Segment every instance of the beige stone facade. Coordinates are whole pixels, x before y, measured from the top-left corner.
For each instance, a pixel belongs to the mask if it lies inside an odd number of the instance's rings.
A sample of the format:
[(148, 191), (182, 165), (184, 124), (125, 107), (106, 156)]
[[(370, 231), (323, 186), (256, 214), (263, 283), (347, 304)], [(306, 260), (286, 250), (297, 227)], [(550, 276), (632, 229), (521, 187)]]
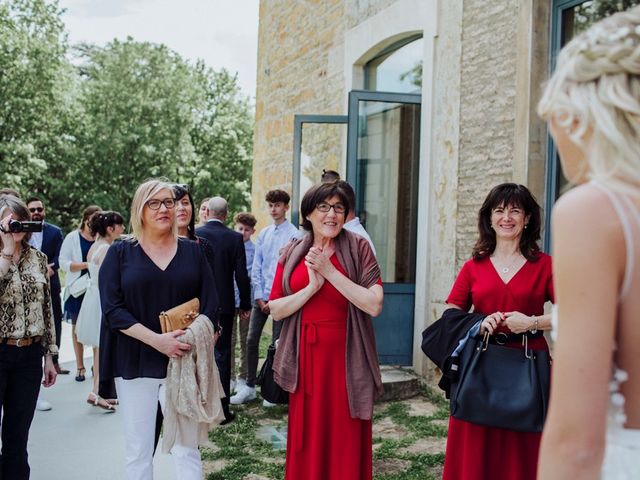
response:
[[(262, 208), (265, 191), (275, 187), (292, 191), (293, 119), (294, 114), (321, 114), (346, 115), (348, 91), (363, 88), (362, 65), (388, 45), (408, 34), (423, 33), (425, 47), (423, 68), (417, 265), (413, 367), (427, 377), (432, 369), (419, 349), (420, 332), (439, 315), (458, 269), (468, 257), (476, 237), (477, 210), (491, 186), (509, 180), (529, 185), (542, 204), (545, 197), (546, 130), (533, 111), (540, 91), (539, 84), (547, 75), (550, 0), (325, 0), (261, 0), (260, 17), (252, 205), (263, 227), (269, 221)], [(336, 145), (344, 145), (344, 139), (336, 139)]]
[(268, 225), (269, 218), (264, 209), (264, 198), (267, 191), (274, 188), (281, 188), (291, 193), (293, 142), (293, 114), (342, 114), (343, 85), (342, 71), (331, 65), (331, 55), (334, 48), (341, 43), (345, 28), (345, 6), (343, 1), (333, 0), (300, 1), (278, 0), (262, 0), (260, 4), (260, 25), (258, 41), (258, 58), (252, 199), (252, 210), (259, 220), (258, 229)]

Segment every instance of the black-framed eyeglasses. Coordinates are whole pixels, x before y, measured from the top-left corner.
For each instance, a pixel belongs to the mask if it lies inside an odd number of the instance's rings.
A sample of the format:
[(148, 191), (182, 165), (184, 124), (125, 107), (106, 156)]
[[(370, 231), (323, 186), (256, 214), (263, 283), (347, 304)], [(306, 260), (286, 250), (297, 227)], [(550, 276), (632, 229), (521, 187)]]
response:
[(173, 209), (176, 203), (174, 198), (166, 198), (162, 200), (156, 199), (147, 200), (146, 205), (152, 210), (159, 210), (163, 204), (167, 209)]
[(336, 214), (344, 214), (346, 210), (346, 207), (342, 204), (340, 203), (330, 204), (326, 202), (321, 202), (316, 205), (316, 209), (319, 211), (324, 213), (328, 212), (332, 207)]
[(33, 208), (29, 208), (29, 211), (32, 213), (37, 213), (35, 212), (41, 213), (45, 210), (44, 209), (43, 207), (35, 207)]

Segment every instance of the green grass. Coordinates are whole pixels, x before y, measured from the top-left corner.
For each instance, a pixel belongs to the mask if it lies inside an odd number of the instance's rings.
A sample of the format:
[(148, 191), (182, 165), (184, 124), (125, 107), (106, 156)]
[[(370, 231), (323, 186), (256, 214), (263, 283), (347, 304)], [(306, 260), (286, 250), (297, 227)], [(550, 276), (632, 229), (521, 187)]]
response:
[[(261, 408), (261, 402), (256, 400), (246, 405), (234, 407), (237, 413), (236, 420), (227, 426), (214, 429), (209, 435), (211, 440), (219, 449), (215, 452), (203, 449), (202, 456), (203, 460), (226, 460), (227, 464), (221, 471), (208, 474), (207, 480), (222, 480), (241, 479), (251, 473), (263, 475), (274, 480), (280, 480), (284, 477), (283, 464), (285, 451), (274, 449), (270, 443), (261, 440), (256, 437), (256, 433), (260, 425), (258, 420), (273, 419), (269, 423), (276, 427), (286, 425), (286, 406), (279, 406), (268, 409)], [(281, 462), (273, 463), (274, 459), (281, 459)]]
[(429, 437), (446, 438), (448, 427), (431, 422), (435, 420), (442, 420), (448, 418), (449, 412), (447, 401), (440, 394), (425, 386), (422, 392), (422, 396), (436, 407), (434, 414), (428, 416), (414, 415), (409, 414), (410, 408), (408, 402), (391, 402), (374, 416), (374, 422), (379, 421), (386, 417), (390, 418), (394, 423), (405, 428), (410, 433), (400, 439), (374, 438), (373, 444), (377, 446), (374, 451), (374, 462), (395, 461), (404, 461), (407, 465), (401, 472), (387, 473), (380, 473), (374, 476), (375, 480), (434, 480), (441, 477), (439, 468), (444, 464), (444, 453), (431, 454), (425, 453), (409, 453), (401, 451), (404, 447), (408, 447), (420, 439)]
[[(287, 406), (278, 406), (268, 409), (262, 408), (260, 398), (247, 404), (235, 407), (237, 415), (236, 420), (228, 426), (217, 428), (210, 433), (210, 439), (218, 447), (218, 451), (203, 450), (203, 460), (224, 460), (227, 464), (222, 470), (208, 475), (206, 480), (240, 480), (250, 474), (256, 474), (275, 480), (283, 480), (285, 451), (274, 449), (270, 443), (259, 440), (255, 435), (261, 425), (284, 427), (287, 421)], [(377, 437), (373, 438), (374, 449), (373, 460), (379, 471), (393, 462), (397, 462), (401, 471), (387, 472), (379, 472), (374, 476), (374, 480), (434, 480), (440, 476), (440, 469), (444, 462), (444, 454), (410, 453), (400, 451), (422, 438), (433, 437), (439, 438), (446, 437), (446, 427), (431, 422), (448, 418), (447, 402), (437, 393), (425, 387), (422, 397), (437, 406), (435, 413), (429, 416), (409, 415), (409, 405), (407, 401), (387, 403), (374, 417), (374, 423), (388, 417), (396, 424), (407, 430), (408, 434), (399, 439)], [(265, 347), (269, 345), (270, 338), (266, 335)]]

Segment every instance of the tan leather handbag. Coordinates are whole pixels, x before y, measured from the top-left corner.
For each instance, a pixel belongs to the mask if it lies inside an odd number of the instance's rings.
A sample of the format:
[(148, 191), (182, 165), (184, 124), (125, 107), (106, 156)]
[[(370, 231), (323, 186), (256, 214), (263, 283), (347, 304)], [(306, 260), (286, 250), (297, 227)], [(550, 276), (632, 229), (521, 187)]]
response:
[(184, 329), (190, 326), (199, 314), (200, 303), (198, 298), (193, 298), (187, 302), (172, 308), (166, 311), (162, 311), (159, 315), (160, 324), (162, 333), (165, 333), (180, 329)]

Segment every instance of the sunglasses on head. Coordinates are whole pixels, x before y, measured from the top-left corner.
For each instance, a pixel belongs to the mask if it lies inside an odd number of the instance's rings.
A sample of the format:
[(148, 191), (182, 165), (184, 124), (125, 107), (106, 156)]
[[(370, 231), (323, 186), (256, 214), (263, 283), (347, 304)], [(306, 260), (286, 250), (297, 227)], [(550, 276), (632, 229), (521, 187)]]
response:
[(176, 200), (180, 199), (189, 193), (189, 186), (186, 184), (175, 184), (173, 188), (174, 193)]
[(29, 208), (29, 211), (32, 213), (37, 213), (35, 212), (41, 213), (45, 210), (44, 209), (43, 207), (35, 207), (33, 208)]

